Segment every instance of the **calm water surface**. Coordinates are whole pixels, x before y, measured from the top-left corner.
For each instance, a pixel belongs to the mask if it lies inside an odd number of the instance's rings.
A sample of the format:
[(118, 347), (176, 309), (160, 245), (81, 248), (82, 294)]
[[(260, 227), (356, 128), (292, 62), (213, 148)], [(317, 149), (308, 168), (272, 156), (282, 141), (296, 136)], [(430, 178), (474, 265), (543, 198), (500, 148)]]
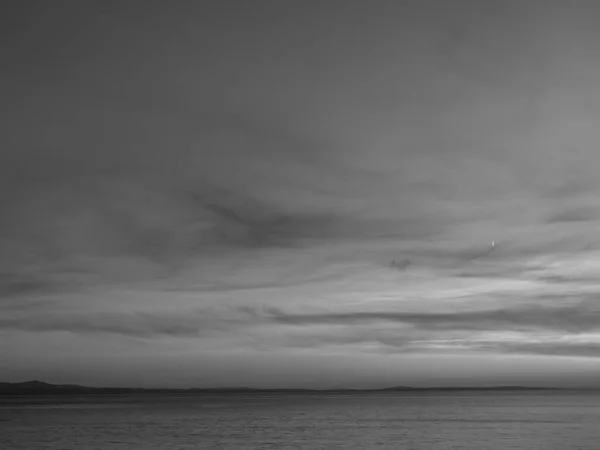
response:
[(600, 449), (600, 393), (529, 392), (525, 393), (376, 393), (324, 395), (273, 395), (126, 397), (81, 398), (77, 404), (8, 405), (0, 400), (0, 449), (5, 450), (102, 450), (249, 449), (405, 449), (443, 450), (454, 449), (492, 450), (523, 449), (537, 450)]

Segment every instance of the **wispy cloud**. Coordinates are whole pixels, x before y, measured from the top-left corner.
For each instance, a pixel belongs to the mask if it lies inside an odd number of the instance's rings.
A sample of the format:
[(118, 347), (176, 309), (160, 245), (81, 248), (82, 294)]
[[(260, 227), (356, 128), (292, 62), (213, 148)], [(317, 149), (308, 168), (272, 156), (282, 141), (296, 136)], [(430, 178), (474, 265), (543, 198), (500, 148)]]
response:
[(210, 310), (193, 310), (191, 311), (150, 313), (146, 312), (120, 313), (76, 313), (70, 312), (38, 314), (32, 314), (9, 317), (3, 317), (0, 321), (0, 329), (13, 329), (25, 331), (42, 332), (62, 331), (72, 333), (105, 333), (141, 337), (154, 338), (162, 336), (201, 337), (230, 330), (241, 330), (245, 321), (234, 311), (225, 316), (219, 315)]
[(414, 326), (420, 329), (445, 330), (478, 330), (482, 331), (497, 330), (549, 330), (568, 333), (576, 332), (593, 331), (600, 329), (600, 309), (588, 303), (563, 307), (541, 305), (524, 307), (474, 311), (438, 312), (424, 312), (420, 313), (408, 312), (380, 311), (337, 313), (291, 314), (275, 309), (269, 309), (264, 312), (266, 318), (277, 323), (296, 325), (325, 324), (362, 324), (370, 322), (394, 322)]
[[(584, 356), (594, 356), (600, 339), (600, 311), (593, 301), (583, 301), (564, 306), (534, 305), (496, 309), (430, 312), (374, 311), (295, 313), (271, 306), (206, 308), (183, 311), (153, 311), (118, 313), (88, 313), (64, 311), (60, 313), (28, 314), (11, 307), (0, 321), (0, 329), (39, 332), (61, 331), (70, 333), (115, 334), (147, 338), (167, 336), (201, 340), (207, 338), (228, 336), (255, 343), (260, 348), (278, 349), (287, 347), (314, 348), (335, 345), (349, 348), (366, 344), (376, 344), (374, 351), (434, 352), (439, 351), (467, 352), (563, 354), (570, 352)], [(578, 336), (598, 337), (599, 341), (582, 341)]]
[(7, 212), (13, 225), (0, 236), (0, 295), (5, 296), (48, 291), (55, 289), (76, 289), (82, 285), (163, 277), (194, 259), (263, 249), (295, 247), (308, 240), (324, 241), (332, 238), (343, 219), (333, 214), (287, 211), (279, 207), (243, 194), (209, 187), (193, 192), (178, 189), (173, 185), (161, 190), (151, 185), (135, 184), (136, 180), (111, 182), (89, 183), (60, 186), (38, 194), (39, 198), (31, 199)]

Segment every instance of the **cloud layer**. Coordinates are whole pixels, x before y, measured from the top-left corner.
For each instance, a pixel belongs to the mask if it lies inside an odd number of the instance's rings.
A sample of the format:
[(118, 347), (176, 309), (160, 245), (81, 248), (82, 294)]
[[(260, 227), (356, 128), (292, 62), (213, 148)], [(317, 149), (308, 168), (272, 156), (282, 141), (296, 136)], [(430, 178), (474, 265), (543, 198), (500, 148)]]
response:
[[(265, 0), (251, 3), (234, 1), (165, 6), (163, 2), (131, 0), (92, 8), (68, 1), (58, 6), (13, 6), (2, 35), (8, 44), (3, 88), (3, 150), (0, 155), (0, 329), (32, 362), (39, 356), (31, 342), (42, 338), (63, 357), (82, 335), (93, 341), (99, 359), (115, 339), (159, 349), (165, 343), (190, 354), (208, 347), (224, 352), (308, 352), (315, 361), (334, 350), (355, 355), (469, 355), (474, 358), (519, 354), (556, 356), (556, 371), (566, 356), (597, 357), (600, 248), (596, 233), (600, 208), (598, 140), (598, 7), (593, 4), (551, 5), (546, 2), (407, 2), (383, 1), (372, 5), (353, 0), (291, 5)], [(17, 358), (14, 350), (0, 349), (0, 356)]]

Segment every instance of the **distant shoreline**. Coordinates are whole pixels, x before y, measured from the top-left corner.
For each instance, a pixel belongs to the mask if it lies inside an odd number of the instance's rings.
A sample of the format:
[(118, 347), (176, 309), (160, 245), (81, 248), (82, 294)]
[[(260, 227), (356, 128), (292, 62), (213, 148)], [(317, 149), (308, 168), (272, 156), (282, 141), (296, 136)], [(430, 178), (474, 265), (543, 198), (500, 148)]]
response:
[(566, 390), (566, 388), (552, 387), (512, 386), (462, 387), (456, 386), (422, 387), (397, 386), (393, 387), (369, 389), (313, 389), (291, 388), (259, 388), (237, 387), (193, 388), (143, 388), (121, 387), (95, 387), (75, 385), (56, 385), (38, 381), (30, 381), (19, 383), (0, 383), (0, 396), (40, 396), (44, 395), (63, 396), (71, 396), (95, 394), (112, 395), (121, 395), (144, 394), (152, 395), (163, 394), (223, 394), (276, 393), (322, 394), (333, 393), (362, 393), (409, 392), (445, 392), (468, 391), (491, 391), (514, 392), (552, 390)]

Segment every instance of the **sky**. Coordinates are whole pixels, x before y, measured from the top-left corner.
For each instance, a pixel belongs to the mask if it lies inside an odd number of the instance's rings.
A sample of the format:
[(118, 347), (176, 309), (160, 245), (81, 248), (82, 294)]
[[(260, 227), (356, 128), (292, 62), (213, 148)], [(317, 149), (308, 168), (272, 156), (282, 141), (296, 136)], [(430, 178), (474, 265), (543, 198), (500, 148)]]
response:
[(1, 23), (2, 46), (0, 194), (0, 380), (99, 385), (186, 387), (246, 386), (315, 388), (464, 385), (598, 386), (600, 366), (600, 151), (600, 3), (593, 1), (389, 0), (209, 0), (196, 2), (147, 0), (57, 1), (7, 1)]

